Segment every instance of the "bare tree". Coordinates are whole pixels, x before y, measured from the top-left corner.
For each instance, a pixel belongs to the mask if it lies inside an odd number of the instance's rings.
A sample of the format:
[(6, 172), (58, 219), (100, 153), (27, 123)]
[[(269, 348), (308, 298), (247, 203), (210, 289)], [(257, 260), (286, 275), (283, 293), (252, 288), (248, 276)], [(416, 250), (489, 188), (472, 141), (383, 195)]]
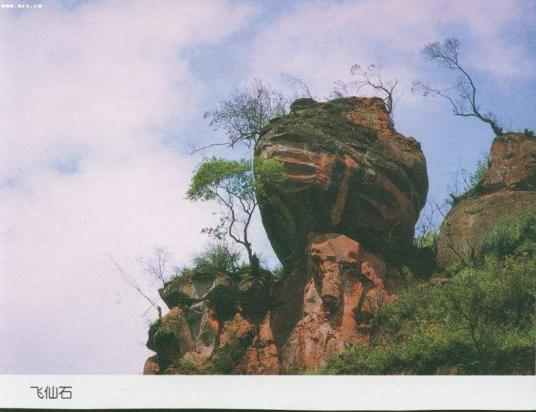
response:
[(284, 96), (280, 93), (269, 89), (259, 80), (255, 80), (252, 86), (244, 91), (235, 93), (229, 100), (223, 101), (218, 109), (205, 112), (204, 118), (210, 120), (210, 125), (216, 130), (222, 129), (228, 137), (228, 141), (224, 142), (214, 143), (192, 150), (193, 153), (215, 146), (225, 146), (233, 148), (237, 144), (241, 143), (245, 145), (249, 148), (256, 143), (260, 136), (262, 128), (272, 119), (286, 113), (287, 109), (287, 102)]
[[(302, 97), (309, 98), (315, 100), (309, 88), (305, 82), (299, 78), (289, 74), (282, 74), (282, 76), (285, 80), (285, 81), (289, 83), (291, 87), (293, 87), (295, 91), (295, 99)], [(297, 93), (300, 88), (302, 91), (301, 93)]]
[(414, 242), (417, 247), (421, 247), (431, 246), (435, 241), (438, 235), (440, 222), (437, 215), (437, 211), (434, 202), (429, 201), (422, 213), (415, 227), (415, 235)]
[(350, 95), (357, 95), (364, 89), (372, 89), (377, 95), (383, 99), (387, 110), (388, 114), (392, 114), (395, 105), (394, 96), (394, 92), (399, 80), (386, 80), (382, 78), (380, 70), (373, 64), (364, 69), (358, 64), (356, 64), (351, 67), (351, 74), (358, 76), (358, 80), (347, 82), (337, 81), (332, 93), (332, 97), (342, 97)]
[(153, 255), (147, 258), (143, 257), (138, 260), (143, 270), (148, 276), (150, 280), (160, 282), (164, 286), (169, 280), (172, 274), (171, 261), (171, 254), (164, 248), (159, 247), (154, 249)]
[(496, 136), (503, 135), (503, 130), (496, 116), (491, 112), (483, 114), (477, 101), (477, 89), (471, 77), (463, 67), (460, 62), (459, 58), (460, 50), (460, 41), (456, 38), (448, 38), (441, 44), (438, 42), (427, 44), (423, 50), (424, 56), (441, 67), (456, 73), (456, 82), (452, 85), (444, 89), (435, 88), (418, 80), (414, 81), (412, 91), (422, 93), (423, 96), (440, 96), (449, 102), (453, 112), (456, 116), (467, 117), (475, 117), (490, 126)]
[[(109, 254), (105, 254), (112, 262), (117, 270), (121, 275), (125, 281), (129, 286), (135, 290), (144, 298), (151, 304), (148, 310), (151, 308), (157, 310), (159, 318), (163, 317), (162, 316), (162, 311), (160, 306), (151, 298), (144, 292), (139, 284), (133, 276), (123, 269), (119, 263)], [(147, 311), (142, 315), (143, 317)]]

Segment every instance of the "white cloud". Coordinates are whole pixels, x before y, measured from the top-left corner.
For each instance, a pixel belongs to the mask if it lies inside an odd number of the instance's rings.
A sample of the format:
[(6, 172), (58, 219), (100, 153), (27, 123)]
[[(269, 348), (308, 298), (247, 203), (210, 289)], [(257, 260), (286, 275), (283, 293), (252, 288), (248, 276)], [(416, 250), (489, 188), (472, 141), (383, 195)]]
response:
[(48, 1), (42, 9), (15, 14), (2, 12), (0, 57), (10, 65), (2, 65), (0, 108), (2, 115), (1, 127), (0, 212), (2, 235), (0, 239), (0, 299), (3, 316), (0, 320), (0, 373), (139, 373), (149, 352), (144, 347), (146, 321), (140, 318), (147, 305), (122, 280), (104, 253), (109, 253), (130, 270), (136, 258), (160, 244), (168, 248), (183, 262), (207, 239), (198, 232), (210, 216), (209, 205), (193, 205), (183, 198), (195, 160), (173, 152), (161, 144), (162, 132), (171, 124), (184, 125), (192, 115), (199, 116), (200, 85), (195, 82), (181, 53), (187, 47), (223, 40), (244, 25), (253, 8), (221, 1), (200, 2), (140, 1), (94, 1), (70, 10)]
[(288, 13), (267, 25), (258, 36), (251, 70), (259, 77), (277, 81), (280, 73), (292, 74), (304, 80), (319, 97), (325, 97), (329, 92), (334, 80), (348, 80), (351, 65), (357, 63), (366, 66), (373, 63), (381, 67), (386, 78), (397, 78), (402, 88), (408, 89), (414, 79), (420, 76), (422, 64), (419, 52), (425, 44), (454, 35), (469, 41), (463, 46), (468, 55), (467, 64), (494, 76), (507, 77), (524, 77), (535, 75), (535, 70), (529, 70), (531, 60), (522, 46), (504, 36), (505, 32), (525, 18), (517, 0), (468, 2), (463, 0), (430, 2), (415, 0), (393, 0), (381, 1), (365, 0), (361, 1), (300, 3)]

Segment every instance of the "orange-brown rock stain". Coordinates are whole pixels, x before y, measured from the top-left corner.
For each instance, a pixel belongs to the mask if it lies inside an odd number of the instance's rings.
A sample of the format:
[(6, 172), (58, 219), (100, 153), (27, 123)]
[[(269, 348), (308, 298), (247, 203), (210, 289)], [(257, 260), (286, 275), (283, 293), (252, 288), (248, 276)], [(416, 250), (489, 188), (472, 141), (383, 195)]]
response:
[(340, 352), (348, 345), (353, 344), (368, 345), (370, 340), (370, 331), (367, 327), (371, 319), (382, 304), (392, 302), (395, 298), (393, 291), (386, 289), (384, 280), (388, 272), (387, 267), (381, 258), (364, 250), (359, 243), (343, 235), (337, 234), (325, 234), (312, 238), (310, 248), (310, 279), (305, 286), (303, 307), (305, 316), (297, 324), (282, 349), (282, 360), (283, 370), (287, 373), (314, 370), (323, 364), (329, 355)]

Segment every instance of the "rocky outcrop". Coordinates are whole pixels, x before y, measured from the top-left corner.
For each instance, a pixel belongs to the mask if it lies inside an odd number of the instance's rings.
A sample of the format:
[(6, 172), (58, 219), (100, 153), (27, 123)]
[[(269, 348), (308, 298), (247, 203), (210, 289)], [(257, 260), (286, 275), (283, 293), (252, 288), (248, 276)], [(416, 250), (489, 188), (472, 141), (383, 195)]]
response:
[(281, 305), (272, 314), (275, 341), (282, 347), (303, 316), (304, 291), (312, 276), (310, 253), (313, 238), (325, 234), (342, 235), (359, 244), (361, 249), (394, 266), (400, 264), (407, 249), (411, 246), (415, 223), (425, 202), (428, 187), (425, 159), (417, 141), (397, 133), (381, 99), (351, 97), (320, 103), (310, 99), (300, 99), (293, 103), (289, 115), (275, 119), (265, 129), (255, 149), (255, 155), (263, 159), (274, 159), (285, 164), (287, 178), (284, 183), (268, 188), (268, 195), (259, 197), (260, 210), (264, 226), (275, 252), (290, 275), (275, 292)]
[(302, 370), (313, 370), (322, 365), (330, 354), (341, 352), (349, 344), (368, 345), (370, 336), (370, 322), (381, 305), (388, 304), (394, 300), (398, 282), (398, 272), (389, 271), (384, 261), (363, 249), (360, 244), (344, 235), (336, 234), (323, 234), (312, 238), (310, 244), (310, 277), (304, 288), (303, 316), (294, 328), (282, 349), (282, 367), (284, 371), (290, 373)]
[(285, 184), (270, 188), (269, 196), (259, 199), (264, 226), (276, 253), (284, 265), (294, 265), (293, 256), (302, 255), (308, 244), (310, 233), (340, 233), (358, 241), (370, 250), (395, 257), (410, 244), (414, 233), (414, 226), (426, 198), (428, 186), (425, 160), (419, 144), (415, 139), (405, 137), (395, 131), (381, 99), (350, 97), (319, 103), (309, 99), (300, 99), (292, 104), (290, 114), (271, 121), (255, 149), (255, 155), (261, 158), (279, 160), (285, 164), (288, 178)]
[(474, 189), (459, 198), (446, 217), (441, 227), (438, 243), (438, 263), (444, 267), (457, 262), (469, 259), (477, 252), (480, 245), (486, 234), (492, 229), (499, 218), (511, 214), (518, 214), (530, 211), (536, 211), (536, 138), (527, 135), (516, 133), (509, 133), (494, 140), (491, 149), (489, 166), (483, 177)]
[[(162, 298), (170, 310), (150, 328), (147, 347), (158, 354), (145, 361), (144, 374), (170, 374), (192, 372), (207, 373), (221, 367), (227, 373), (231, 373), (235, 368), (246, 373), (269, 373), (279, 365), (273, 366), (273, 361), (269, 355), (273, 352), (269, 335), (265, 330), (263, 319), (270, 317), (268, 313), (272, 290), (272, 274), (262, 270), (255, 278), (248, 273), (230, 274), (193, 271), (171, 280), (159, 291)], [(261, 365), (253, 369), (249, 366), (239, 365), (241, 357), (248, 351), (256, 353)], [(231, 360), (221, 361), (231, 356)], [(249, 358), (253, 358), (253, 354), (249, 353)], [(266, 362), (266, 368), (261, 367)]]
[(286, 374), (313, 370), (321, 366), (328, 356), (341, 351), (349, 344), (368, 345), (371, 338), (371, 323), (379, 307), (395, 300), (399, 284), (398, 268), (413, 238), (415, 223), (424, 204), (428, 188), (425, 160), (417, 140), (397, 134), (381, 99), (351, 97), (321, 103), (302, 98), (292, 104), (290, 114), (274, 120), (265, 128), (255, 150), (255, 157), (280, 161), (285, 165), (286, 179), (266, 188), (258, 199), (264, 226), (275, 251), (284, 266), (285, 276), (276, 279), (265, 273), (258, 276), (196, 273), (175, 279), (160, 292), (170, 311), (150, 330), (148, 346), (158, 354), (148, 359), (143, 372), (148, 374), (201, 373)]

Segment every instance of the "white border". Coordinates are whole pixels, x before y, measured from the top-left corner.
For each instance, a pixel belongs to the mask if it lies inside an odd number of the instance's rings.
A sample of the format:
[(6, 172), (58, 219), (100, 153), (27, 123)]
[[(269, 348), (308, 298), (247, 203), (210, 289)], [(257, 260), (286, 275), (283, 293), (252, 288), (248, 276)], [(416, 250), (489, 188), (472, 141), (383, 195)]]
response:
[[(13, 375), (0, 377), (0, 407), (7, 408), (187, 408), (263, 409), (338, 410), (471, 409), (509, 410), (536, 409), (536, 377), (506, 376), (479, 377), (475, 376), (384, 376), (380, 377), (362, 376), (341, 377), (299, 376), (136, 376), (54, 375)], [(49, 385), (72, 385), (73, 396), (71, 400), (52, 400), (38, 399), (35, 391), (29, 387)]]

